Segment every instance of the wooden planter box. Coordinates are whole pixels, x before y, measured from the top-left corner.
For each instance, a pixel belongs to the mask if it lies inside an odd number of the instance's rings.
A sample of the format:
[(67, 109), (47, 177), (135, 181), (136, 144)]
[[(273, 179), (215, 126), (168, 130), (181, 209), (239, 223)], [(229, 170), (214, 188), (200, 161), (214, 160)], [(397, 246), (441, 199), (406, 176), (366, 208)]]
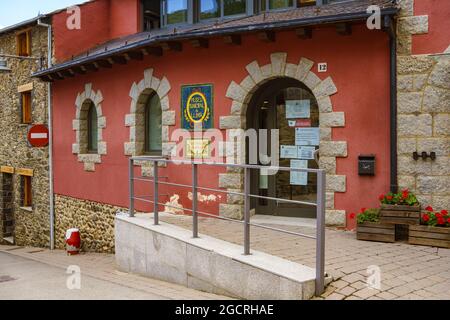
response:
[(357, 239), (360, 240), (386, 242), (392, 243), (395, 242), (395, 225), (391, 224), (386, 224), (371, 222), (365, 222), (361, 224), (357, 224)]
[(437, 247), (446, 248), (450, 248), (450, 228), (436, 227), (425, 226), (419, 225), (414, 225), (409, 227), (409, 244), (430, 246)]
[(421, 209), (420, 205), (415, 206), (395, 205), (382, 204), (380, 211), (380, 223), (388, 224), (409, 225), (420, 225), (420, 217)]

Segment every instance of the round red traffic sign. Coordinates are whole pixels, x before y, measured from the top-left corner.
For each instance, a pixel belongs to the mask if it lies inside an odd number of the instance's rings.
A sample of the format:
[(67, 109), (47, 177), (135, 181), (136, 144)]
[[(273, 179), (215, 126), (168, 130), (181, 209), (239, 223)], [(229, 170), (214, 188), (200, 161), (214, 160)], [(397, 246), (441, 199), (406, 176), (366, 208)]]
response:
[(29, 128), (27, 138), (29, 143), (34, 147), (44, 147), (48, 145), (49, 141), (49, 131), (46, 125), (35, 125)]

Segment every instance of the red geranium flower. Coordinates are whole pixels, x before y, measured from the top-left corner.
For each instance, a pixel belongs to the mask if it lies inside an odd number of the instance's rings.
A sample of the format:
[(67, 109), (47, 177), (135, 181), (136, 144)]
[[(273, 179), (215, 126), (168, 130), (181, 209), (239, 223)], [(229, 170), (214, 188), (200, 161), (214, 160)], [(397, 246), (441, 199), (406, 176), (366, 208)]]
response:
[(355, 220), (356, 214), (355, 213), (350, 213), (349, 218), (353, 220), (354, 218)]
[(427, 206), (425, 209), (426, 211), (433, 212), (434, 211), (432, 207), (431, 206)]
[(435, 214), (436, 218), (440, 219), (438, 218), (442, 218), (442, 215), (440, 213), (437, 213)]
[(446, 210), (442, 210), (441, 213), (443, 216), (447, 216), (448, 215), (448, 211)]
[(404, 190), (402, 192), (402, 198), (404, 199), (408, 198), (409, 194), (409, 193), (408, 189)]
[(440, 217), (438, 219), (438, 224), (441, 225), (445, 225), (446, 222), (444, 218)]
[(425, 214), (422, 219), (423, 219), (424, 222), (427, 222), (431, 219), (430, 218), (428, 214)]
[(382, 194), (379, 196), (379, 199), (380, 201), (384, 200), (385, 196), (386, 195)]
[(388, 196), (386, 197), (388, 201), (391, 201), (393, 198), (393, 196)]
[(450, 225), (450, 218), (448, 218), (447, 221)]

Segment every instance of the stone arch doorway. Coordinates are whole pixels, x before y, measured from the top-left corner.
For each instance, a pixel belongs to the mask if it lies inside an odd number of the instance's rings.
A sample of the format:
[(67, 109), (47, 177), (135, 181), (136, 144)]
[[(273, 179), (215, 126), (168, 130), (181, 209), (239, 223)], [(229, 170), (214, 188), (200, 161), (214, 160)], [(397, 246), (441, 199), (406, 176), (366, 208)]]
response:
[[(332, 103), (331, 96), (335, 95), (338, 91), (330, 75), (323, 80), (313, 71), (315, 63), (309, 59), (302, 57), (298, 63), (290, 63), (287, 59), (287, 52), (275, 52), (270, 55), (270, 63), (262, 66), (255, 60), (245, 66), (246, 76), (240, 81), (231, 81), (225, 96), (231, 99), (230, 115), (220, 116), (220, 129), (228, 131), (227, 135), (235, 130), (241, 130), (246, 128), (246, 117), (249, 104), (256, 91), (270, 81), (277, 78), (290, 78), (299, 81), (313, 93), (317, 101), (320, 121), (320, 161), (319, 166), (327, 172), (326, 199), (326, 225), (345, 225), (346, 211), (335, 207), (335, 194), (346, 192), (347, 188), (346, 176), (338, 173), (337, 168), (337, 158), (347, 157), (347, 141), (333, 141), (332, 128), (345, 127), (345, 114), (341, 111), (336, 111)], [(243, 173), (230, 166), (226, 173), (220, 174), (219, 181), (220, 187), (225, 188), (229, 191), (243, 191)], [(243, 218), (243, 202), (241, 197), (228, 196), (227, 203), (220, 204), (220, 212), (222, 216), (239, 219)], [(237, 156), (236, 161), (243, 164), (246, 158)]]
[[(264, 155), (270, 155), (271, 161), (277, 161), (271, 164), (286, 167), (301, 165), (305, 167), (317, 169), (319, 165), (314, 158), (314, 152), (319, 149), (319, 145), (311, 145), (300, 148), (296, 143), (296, 130), (306, 128), (319, 130), (319, 113), (318, 104), (313, 92), (300, 81), (296, 79), (285, 77), (278, 77), (266, 82), (257, 89), (250, 100), (246, 113), (246, 129), (254, 129), (260, 133), (257, 145), (251, 148), (246, 141), (246, 163), (265, 165), (267, 161)], [(266, 174), (257, 170), (251, 170), (251, 192), (256, 195), (266, 197), (309, 202), (316, 202), (317, 177), (313, 174), (299, 174), (282, 171), (272, 174)], [(299, 217), (316, 217), (315, 207), (252, 197), (251, 209), (254, 209), (256, 214), (260, 214)], [(256, 151), (255, 155), (251, 156), (250, 153)]]

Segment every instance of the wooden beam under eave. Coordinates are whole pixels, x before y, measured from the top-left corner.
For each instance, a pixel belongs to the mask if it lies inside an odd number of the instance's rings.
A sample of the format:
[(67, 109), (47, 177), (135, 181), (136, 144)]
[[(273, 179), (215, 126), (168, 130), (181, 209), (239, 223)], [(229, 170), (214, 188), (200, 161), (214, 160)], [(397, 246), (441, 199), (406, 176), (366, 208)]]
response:
[(139, 51), (132, 51), (125, 54), (130, 58), (130, 59), (142, 61), (144, 57), (143, 53)]
[(48, 75), (40, 77), (41, 80), (45, 82), (54, 82), (54, 81), (51, 77), (50, 75)]
[(87, 64), (83, 66), (87, 71), (91, 71), (95, 72), (99, 70), (98, 66), (94, 63), (89, 63), (91, 64)]
[(301, 39), (311, 39), (312, 37), (312, 28), (299, 28), (295, 30), (297, 36)]
[(63, 80), (64, 78), (64, 76), (59, 72), (58, 72), (54, 74), (53, 73), (52, 78), (59, 80)]
[(143, 49), (148, 55), (152, 55), (157, 56), (159, 57), (163, 55), (163, 49), (160, 47), (147, 47)]
[(223, 37), (225, 44), (236, 45), (241, 45), (242, 43), (242, 39), (240, 35), (227, 35)]
[(340, 35), (351, 35), (352, 33), (352, 29), (351, 24), (347, 23), (338, 23), (340, 24), (336, 24), (336, 32)]
[(195, 39), (191, 40), (191, 45), (195, 48), (207, 48), (209, 47), (209, 43), (208, 39), (200, 38), (199, 39)]
[(70, 69), (72, 73), (76, 74), (80, 74), (82, 75), (87, 73), (85, 69), (84, 70), (81, 66), (79, 67), (74, 67)]
[(97, 62), (96, 60), (96, 64), (101, 67), (106, 68), (112, 68), (112, 63), (110, 61), (106, 60), (98, 60)]
[(172, 42), (167, 42), (161, 43), (161, 46), (164, 51), (174, 51), (181, 52), (182, 50), (182, 44), (181, 42), (171, 41)]
[(275, 42), (276, 40), (275, 32), (271, 31), (262, 31), (264, 32), (259, 32), (257, 35), (258, 39), (259, 39), (265, 42)]
[(113, 62), (119, 64), (123, 65), (127, 64), (128, 61), (124, 56), (118, 55), (114, 56), (111, 57), (111, 58)]
[(70, 71), (70, 69), (66, 70), (61, 71), (61, 74), (65, 77), (74, 77), (75, 75), (74, 73)]

